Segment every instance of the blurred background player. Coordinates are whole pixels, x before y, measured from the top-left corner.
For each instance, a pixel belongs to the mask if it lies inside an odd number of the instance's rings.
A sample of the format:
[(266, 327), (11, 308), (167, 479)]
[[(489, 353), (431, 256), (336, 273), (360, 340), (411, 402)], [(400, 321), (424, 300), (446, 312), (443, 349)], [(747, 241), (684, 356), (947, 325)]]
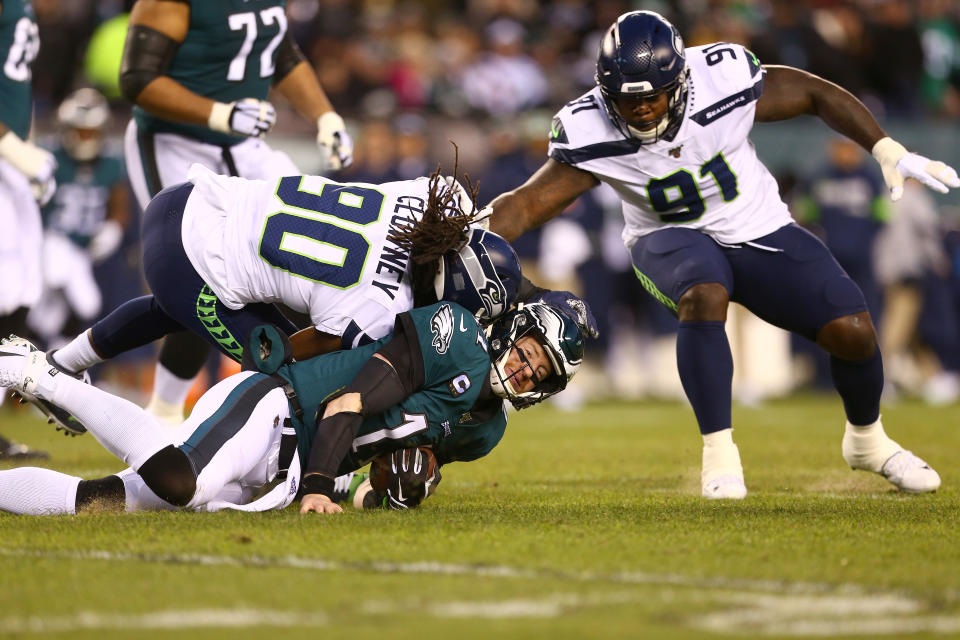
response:
[[(136, 197), (142, 209), (163, 188), (186, 180), (189, 164), (197, 162), (220, 174), (256, 178), (271, 178), (302, 173), (284, 152), (273, 150), (261, 139), (274, 125), (277, 113), (267, 99), (270, 88), (275, 87), (307, 121), (316, 122), (321, 158), (327, 170), (338, 170), (350, 164), (353, 146), (342, 119), (334, 112), (311, 67), (288, 32), (285, 5), (281, 0), (208, 2), (181, 0), (138, 0), (132, 9), (121, 69), (121, 89), (125, 97), (136, 105), (125, 138), (127, 168)], [(166, 339), (157, 364), (153, 394), (147, 409), (178, 424), (182, 418), (184, 402), (194, 379), (210, 354), (206, 343), (186, 331)]]
[(611, 25), (601, 43), (596, 70), (596, 87), (560, 110), (552, 122), (550, 158), (528, 182), (492, 201), (492, 229), (510, 240), (556, 216), (575, 199), (604, 180), (621, 195), (626, 223), (623, 238), (644, 288), (678, 315), (677, 366), (703, 438), (702, 491), (703, 497), (741, 499), (747, 494), (738, 449), (732, 439), (731, 417), (733, 362), (724, 324), (730, 301), (738, 302), (769, 323), (808, 337), (831, 354), (831, 371), (847, 417), (842, 446), (843, 457), (852, 468), (877, 472), (906, 492), (929, 492), (941, 484), (935, 471), (884, 433), (879, 412), (884, 373), (876, 335), (861, 292), (817, 239), (793, 223), (772, 176), (760, 162), (748, 135), (755, 121), (779, 121), (810, 113), (874, 153), (894, 200), (902, 196), (904, 178), (914, 178), (944, 194), (960, 183), (954, 169), (909, 152), (885, 133), (864, 105), (847, 91), (812, 74), (787, 66), (764, 67), (748, 49), (731, 43), (718, 43), (685, 49), (678, 29), (654, 11), (624, 13)]
[[(38, 204), (47, 203), (56, 188), (54, 174), (56, 163), (53, 155), (29, 141), (32, 113), (31, 83), (32, 65), (41, 46), (32, 3), (25, 0), (8, 0), (0, 4), (0, 55), (4, 61), (0, 74), (0, 274), (0, 336), (21, 332), (27, 335), (26, 319), (30, 308), (37, 303), (41, 295), (42, 247), (41, 219)], [(38, 452), (0, 437), (0, 459), (46, 456), (43, 452)]]
[(31, 309), (27, 319), (31, 328), (49, 348), (57, 348), (89, 326), (101, 312), (102, 296), (94, 275), (94, 266), (112, 255), (119, 248), (129, 217), (129, 200), (123, 158), (108, 151), (104, 145), (105, 128), (110, 118), (110, 109), (104, 96), (93, 88), (82, 88), (71, 94), (58, 108), (59, 143), (53, 152), (57, 162), (56, 178), (58, 186), (55, 196), (42, 210), (44, 229), (43, 294), (39, 303)]
[[(840, 265), (861, 290), (875, 326), (882, 335), (883, 296), (874, 271), (874, 254), (876, 241), (881, 230), (891, 216), (891, 203), (880, 172), (875, 163), (869, 162), (863, 149), (850, 139), (837, 136), (830, 140), (827, 147), (827, 162), (806, 178), (801, 186), (802, 195), (796, 201), (796, 217), (800, 223), (820, 238)], [(829, 361), (825, 353), (807, 340), (795, 335), (791, 338), (796, 352), (808, 355), (816, 364), (816, 387), (831, 388)]]

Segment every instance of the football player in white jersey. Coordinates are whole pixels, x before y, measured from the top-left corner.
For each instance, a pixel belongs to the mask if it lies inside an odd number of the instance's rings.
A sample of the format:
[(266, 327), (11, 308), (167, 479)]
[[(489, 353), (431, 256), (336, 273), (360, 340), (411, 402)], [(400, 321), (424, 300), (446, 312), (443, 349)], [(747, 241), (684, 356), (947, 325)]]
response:
[(831, 371), (847, 415), (841, 453), (850, 467), (879, 473), (904, 492), (933, 492), (941, 482), (935, 470), (884, 434), (879, 413), (883, 374), (876, 333), (861, 293), (820, 241), (793, 223), (772, 176), (759, 160), (747, 135), (755, 121), (768, 122), (812, 114), (870, 151), (879, 163), (893, 199), (900, 199), (905, 178), (912, 178), (943, 194), (960, 183), (954, 169), (911, 152), (887, 136), (865, 106), (845, 89), (795, 67), (763, 66), (745, 47), (725, 42), (685, 49), (678, 29), (656, 12), (638, 11), (622, 14), (603, 36), (598, 57), (596, 87), (560, 110), (553, 121), (548, 160), (525, 184), (492, 200), (491, 229), (510, 240), (556, 216), (577, 197), (602, 181), (612, 186), (622, 198), (626, 225), (623, 238), (643, 287), (679, 316), (677, 355), (679, 374), (703, 435), (702, 496), (709, 498), (742, 498), (747, 494), (739, 454), (732, 438), (731, 409), (732, 358), (724, 326), (729, 301), (738, 302), (772, 324), (812, 339), (831, 355)]
[[(221, 176), (194, 164), (189, 182), (163, 190), (145, 210), (142, 234), (145, 277), (153, 293), (126, 302), (61, 349), (49, 354), (52, 364), (74, 375), (97, 363), (177, 331), (189, 330), (240, 362), (253, 327), (270, 322), (291, 337), (296, 359), (367, 344), (388, 334), (398, 313), (441, 299), (461, 303), (481, 320), (490, 321), (509, 309), (523, 286), (523, 300), (538, 298), (555, 305), (557, 292), (545, 292), (523, 281), (512, 246), (493, 233), (472, 226), (474, 210), (471, 196), (454, 178), (442, 178), (437, 170), (431, 177), (380, 184), (338, 183), (321, 176), (294, 176), (268, 181)], [(31, 398), (59, 427), (77, 435), (87, 429), (55, 406)], [(314, 326), (300, 331), (273, 304), (278, 303), (310, 316)]]

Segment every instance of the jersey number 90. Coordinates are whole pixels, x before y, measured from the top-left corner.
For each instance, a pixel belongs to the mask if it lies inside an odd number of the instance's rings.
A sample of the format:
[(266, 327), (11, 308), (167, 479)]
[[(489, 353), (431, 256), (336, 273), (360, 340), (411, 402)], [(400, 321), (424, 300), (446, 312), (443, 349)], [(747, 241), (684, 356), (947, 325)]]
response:
[[(370, 244), (361, 232), (348, 227), (368, 225), (379, 220), (384, 198), (383, 193), (371, 188), (327, 182), (318, 194), (301, 190), (302, 176), (281, 178), (276, 195), (287, 207), (304, 211), (300, 213), (282, 211), (268, 216), (260, 242), (259, 251), (261, 257), (272, 266), (309, 280), (342, 289), (348, 288), (360, 282)], [(336, 220), (319, 219), (316, 214), (327, 216)]]

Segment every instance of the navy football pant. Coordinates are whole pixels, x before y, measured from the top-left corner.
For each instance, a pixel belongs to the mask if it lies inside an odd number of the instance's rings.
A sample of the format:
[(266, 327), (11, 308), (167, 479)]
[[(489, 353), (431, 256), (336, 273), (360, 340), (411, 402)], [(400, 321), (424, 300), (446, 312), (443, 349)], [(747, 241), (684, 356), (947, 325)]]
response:
[(122, 305), (92, 328), (93, 343), (98, 353), (107, 358), (150, 342), (171, 333), (187, 330), (199, 336), (233, 359), (241, 361), (244, 344), (254, 327), (271, 322), (289, 335), (298, 330), (274, 305), (263, 303), (249, 304), (238, 310), (232, 310), (224, 306), (195, 270), (184, 252), (181, 239), (181, 226), (184, 207), (193, 186), (189, 182), (164, 189), (150, 203), (144, 213), (142, 235), (144, 272), (153, 294), (132, 300)]
[[(705, 234), (687, 228), (666, 228), (639, 238), (631, 249), (635, 272), (647, 291), (676, 313), (679, 298), (693, 285), (705, 283), (719, 283), (725, 287), (731, 300), (739, 303), (767, 322), (815, 341), (820, 330), (832, 320), (864, 311), (867, 307), (861, 291), (842, 269), (821, 241), (795, 224), (789, 224), (766, 236), (738, 245), (721, 245)], [(721, 323), (681, 322), (678, 331), (678, 367), (685, 390), (696, 415), (702, 434), (731, 427), (730, 396), (733, 371), (728, 342)], [(834, 358), (831, 369), (835, 384), (843, 399), (848, 419), (854, 424), (869, 424), (877, 418), (883, 381), (881, 357), (877, 354), (861, 363), (844, 362)]]

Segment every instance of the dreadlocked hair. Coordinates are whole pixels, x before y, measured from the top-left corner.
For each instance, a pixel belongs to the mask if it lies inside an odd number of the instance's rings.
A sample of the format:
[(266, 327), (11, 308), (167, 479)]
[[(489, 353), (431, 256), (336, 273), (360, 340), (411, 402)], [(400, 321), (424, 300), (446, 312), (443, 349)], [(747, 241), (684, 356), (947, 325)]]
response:
[[(421, 219), (411, 224), (396, 227), (388, 238), (400, 247), (409, 251), (411, 263), (411, 273), (415, 307), (437, 301), (433, 289), (433, 279), (438, 267), (438, 262), (447, 251), (458, 251), (468, 239), (468, 229), (476, 213), (477, 186), (472, 183), (468, 175), (464, 174), (464, 181), (472, 202), (470, 212), (464, 211), (455, 191), (441, 175), (441, 165), (429, 176), (428, 199)], [(458, 153), (455, 153), (453, 179), (456, 180), (458, 169)]]

